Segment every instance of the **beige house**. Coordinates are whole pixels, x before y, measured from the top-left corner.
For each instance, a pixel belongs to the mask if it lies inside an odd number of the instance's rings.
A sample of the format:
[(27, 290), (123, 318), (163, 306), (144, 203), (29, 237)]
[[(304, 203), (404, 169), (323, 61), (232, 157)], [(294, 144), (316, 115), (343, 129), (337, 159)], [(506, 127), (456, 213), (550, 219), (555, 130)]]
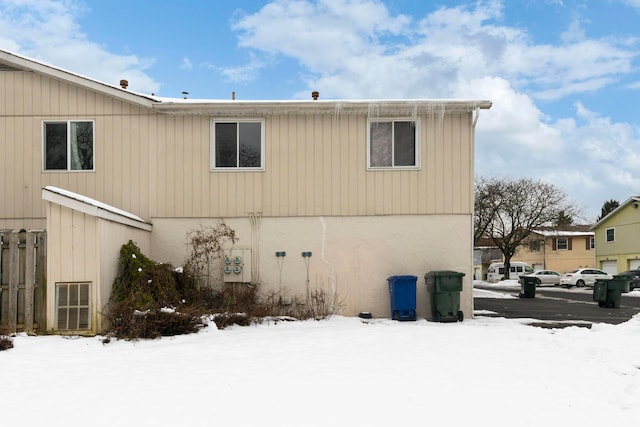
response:
[[(99, 82), (0, 50), (0, 159), (0, 230), (46, 230), (46, 325), (36, 325), (41, 330), (69, 333), (101, 332), (100, 312), (108, 298), (116, 271), (119, 246), (132, 239), (153, 259), (181, 266), (187, 255), (186, 232), (222, 219), (236, 231), (239, 240), (231, 250), (242, 259), (242, 276), (229, 276), (220, 269), (223, 281), (259, 283), (264, 290), (286, 290), (292, 294), (304, 293), (307, 286), (320, 287), (336, 295), (342, 303), (342, 314), (350, 316), (366, 310), (381, 318), (390, 316), (388, 277), (394, 275), (417, 275), (417, 316), (430, 317), (424, 274), (433, 270), (452, 270), (465, 273), (460, 305), (466, 317), (472, 317), (472, 243), (474, 128), (480, 110), (491, 108), (488, 100), (267, 101), (169, 99), (129, 92), (126, 88)], [(10, 291), (34, 285), (27, 283), (6, 283), (2, 275), (3, 286)], [(10, 264), (3, 250), (2, 268)]]
[(535, 230), (524, 245), (519, 247), (513, 259), (528, 263), (536, 270), (553, 270), (561, 274), (578, 268), (595, 267), (595, 233), (591, 231), (589, 225), (572, 225), (557, 227), (546, 227)]
[(595, 232), (596, 246), (596, 267), (613, 274), (632, 269), (640, 268), (640, 196), (635, 196), (628, 199), (617, 208), (595, 224), (591, 229)]

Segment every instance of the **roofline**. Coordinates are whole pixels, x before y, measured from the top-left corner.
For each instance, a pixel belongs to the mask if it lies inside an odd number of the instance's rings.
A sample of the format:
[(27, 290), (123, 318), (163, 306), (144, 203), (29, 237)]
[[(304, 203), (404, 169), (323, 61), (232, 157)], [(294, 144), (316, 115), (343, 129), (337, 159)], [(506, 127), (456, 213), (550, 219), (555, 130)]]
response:
[(371, 116), (400, 115), (412, 116), (427, 115), (441, 117), (446, 113), (474, 113), (474, 125), (480, 109), (490, 109), (493, 102), (486, 100), (409, 99), (357, 100), (274, 100), (245, 101), (167, 98), (136, 93), (105, 83), (32, 59), (0, 49), (0, 61), (8, 64), (15, 69), (40, 73), (46, 76), (124, 100), (128, 102), (152, 109), (160, 113), (182, 115), (214, 115), (220, 117), (227, 117), (263, 114), (309, 113), (320, 114), (359, 114), (366, 113)]
[(58, 80), (60, 80), (101, 93), (122, 99), (135, 104), (150, 108), (158, 101), (155, 98), (122, 89), (122, 88), (79, 75), (45, 63), (5, 51), (0, 49), (0, 60), (8, 63), (19, 70), (36, 72)]
[(604, 222), (606, 221), (612, 216), (625, 207), (634, 202), (639, 203), (640, 201), (640, 196), (633, 196), (629, 198), (619, 206), (593, 225), (590, 229), (590, 230), (594, 230)]
[(152, 231), (152, 225), (144, 221), (138, 217), (130, 213), (103, 205), (98, 202), (88, 198), (83, 198), (83, 196), (54, 187), (49, 186), (42, 189), (42, 199), (89, 215), (107, 220), (147, 231)]
[(239, 101), (235, 100), (194, 100), (167, 100), (154, 105), (155, 110), (169, 114), (210, 114), (218, 116), (242, 116), (248, 114), (277, 114), (302, 112), (332, 114), (356, 114), (366, 113), (372, 116), (378, 116), (382, 117), (387, 114), (402, 114), (410, 116), (425, 115), (441, 116), (446, 113), (461, 112), (467, 113), (491, 108), (493, 102), (485, 100), (434, 100), (418, 99), (396, 100), (385, 99), (377, 100), (324, 100), (320, 101), (284, 100)]

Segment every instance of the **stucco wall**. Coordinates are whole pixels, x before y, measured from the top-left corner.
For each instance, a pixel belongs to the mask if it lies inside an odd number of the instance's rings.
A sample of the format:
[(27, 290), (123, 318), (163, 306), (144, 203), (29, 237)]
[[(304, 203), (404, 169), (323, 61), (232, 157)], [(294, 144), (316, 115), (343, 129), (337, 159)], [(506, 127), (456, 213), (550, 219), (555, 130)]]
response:
[[(451, 270), (465, 273), (461, 298), (461, 306), (466, 318), (472, 317), (472, 282), (471, 219), (469, 215), (429, 215), (425, 216), (383, 216), (356, 218), (350, 217), (274, 218), (260, 218), (258, 227), (253, 230), (248, 218), (227, 219), (226, 223), (235, 230), (239, 239), (234, 247), (253, 249), (253, 255), (258, 257), (258, 266), (253, 278), (259, 280), (262, 291), (284, 289), (290, 294), (304, 295), (306, 291), (307, 269), (301, 252), (313, 252), (309, 262), (309, 281), (311, 287), (323, 287), (328, 293), (335, 290), (343, 306), (342, 315), (353, 315), (367, 310), (377, 317), (390, 317), (390, 303), (387, 278), (393, 275), (417, 275), (417, 311), (419, 317), (431, 317), (424, 275), (432, 270)], [(187, 255), (186, 236), (188, 231), (216, 223), (216, 219), (167, 219), (155, 218), (151, 240), (151, 257), (157, 261), (170, 263), (176, 266), (182, 265)], [(276, 253), (283, 251), (287, 254), (282, 263), (282, 280)]]

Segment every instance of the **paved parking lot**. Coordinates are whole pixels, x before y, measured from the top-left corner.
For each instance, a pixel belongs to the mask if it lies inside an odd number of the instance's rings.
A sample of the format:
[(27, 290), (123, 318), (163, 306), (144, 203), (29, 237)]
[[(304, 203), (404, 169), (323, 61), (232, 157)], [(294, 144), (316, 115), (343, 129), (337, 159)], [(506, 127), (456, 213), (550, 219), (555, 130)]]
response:
[(474, 315), (497, 317), (533, 319), (531, 323), (540, 326), (562, 326), (573, 325), (589, 327), (593, 323), (602, 323), (617, 324), (625, 322), (640, 312), (640, 292), (635, 292), (631, 294), (622, 294), (620, 308), (607, 308), (599, 307), (598, 303), (593, 301), (593, 290), (589, 288), (567, 290), (559, 287), (537, 287), (535, 298), (518, 298), (519, 288), (513, 287), (502, 289), (497, 289), (493, 286), (485, 286), (476, 283), (474, 288), (489, 290), (510, 296), (510, 298), (494, 298), (478, 297), (474, 298)]

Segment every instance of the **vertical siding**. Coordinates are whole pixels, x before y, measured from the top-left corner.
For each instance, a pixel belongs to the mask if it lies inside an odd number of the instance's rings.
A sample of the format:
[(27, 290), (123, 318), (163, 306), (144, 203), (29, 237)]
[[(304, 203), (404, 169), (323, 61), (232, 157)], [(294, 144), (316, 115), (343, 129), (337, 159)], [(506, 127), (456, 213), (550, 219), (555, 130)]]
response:
[[(168, 116), (32, 73), (4, 72), (0, 75), (0, 91), (4, 94), (0, 110), (0, 135), (6, 143), (1, 145), (0, 199), (12, 202), (0, 204), (0, 218), (44, 218), (45, 214), (40, 192), (43, 186), (52, 185), (83, 194), (146, 218), (161, 217), (244, 217), (249, 212), (262, 212), (264, 216), (335, 216), (413, 214), (448, 214), (472, 212), (473, 135), (470, 113), (420, 116), (420, 170), (404, 171), (398, 170), (368, 171), (366, 162), (367, 114), (324, 114), (286, 113), (255, 117), (265, 120), (265, 170), (252, 172), (210, 172), (210, 118), (206, 116)], [(42, 172), (42, 120), (90, 119), (95, 121), (95, 172)]]

